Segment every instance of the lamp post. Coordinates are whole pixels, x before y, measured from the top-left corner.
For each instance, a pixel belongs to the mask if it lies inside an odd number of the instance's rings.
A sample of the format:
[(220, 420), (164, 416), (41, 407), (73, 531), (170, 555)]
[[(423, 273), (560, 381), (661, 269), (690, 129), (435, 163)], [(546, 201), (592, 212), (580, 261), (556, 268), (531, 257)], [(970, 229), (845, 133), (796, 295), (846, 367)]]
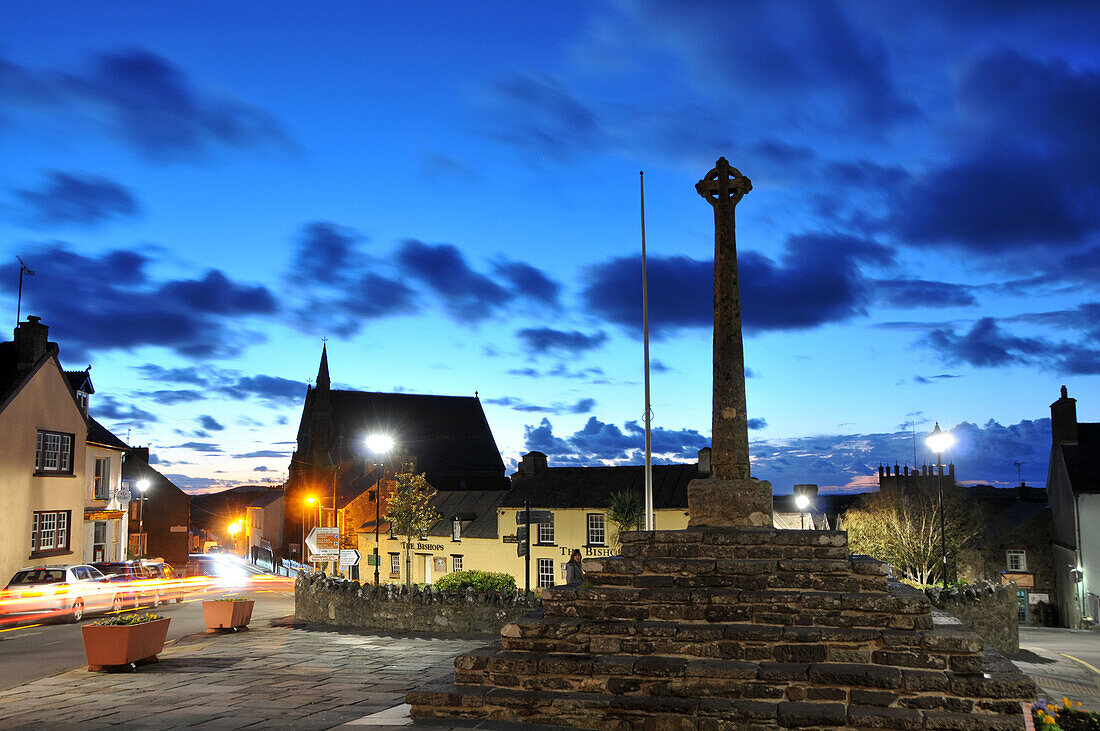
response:
[(145, 493), (150, 486), (149, 480), (144, 478), (137, 481), (136, 486), (139, 492), (139, 497), (140, 501), (139, 506), (139, 558), (145, 558), (145, 539), (143, 529), (143, 511), (145, 499)]
[(955, 438), (948, 432), (941, 431), (937, 421), (933, 430), (926, 439), (927, 446), (937, 455), (937, 469), (938, 497), (940, 517), (943, 585), (946, 590), (947, 581), (947, 567), (945, 521), (943, 501), (942, 476), (942, 453), (953, 444)]
[[(303, 512), (301, 524), (302, 528), (301, 558), (303, 564), (307, 563), (306, 558), (306, 549), (305, 540), (306, 536), (305, 527), (309, 509), (309, 507), (303, 507)], [(307, 506), (311, 506), (316, 502), (316, 498), (312, 496), (305, 497), (305, 502)]]
[(376, 466), (383, 469), (376, 469), (376, 483), (375, 496), (376, 510), (375, 533), (374, 562), (374, 582), (376, 586), (380, 585), (380, 509), (382, 482), (384, 475), (384, 464), (381, 460), (393, 447), (394, 443), (391, 437), (379, 434), (369, 435), (365, 440), (367, 448), (373, 453), (378, 461)]
[(228, 531), (233, 540), (233, 551), (235, 556), (238, 549), (237, 544), (237, 534), (241, 531), (242, 525), (241, 520), (236, 520), (228, 525)]
[[(803, 530), (807, 529), (805, 520), (807, 509), (812, 510), (817, 497), (818, 488), (816, 484), (795, 484), (793, 490), (795, 504), (800, 512), (801, 526)], [(811, 530), (813, 525), (811, 520)]]

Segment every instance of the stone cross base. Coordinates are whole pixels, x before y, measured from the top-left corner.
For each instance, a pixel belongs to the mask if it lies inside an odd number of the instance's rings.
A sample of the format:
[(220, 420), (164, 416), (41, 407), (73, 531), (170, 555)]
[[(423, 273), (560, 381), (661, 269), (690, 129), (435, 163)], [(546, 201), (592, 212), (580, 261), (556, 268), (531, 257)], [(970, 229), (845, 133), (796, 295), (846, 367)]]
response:
[(773, 527), (772, 488), (771, 483), (753, 478), (732, 480), (712, 477), (692, 480), (688, 485), (689, 528), (704, 527)]

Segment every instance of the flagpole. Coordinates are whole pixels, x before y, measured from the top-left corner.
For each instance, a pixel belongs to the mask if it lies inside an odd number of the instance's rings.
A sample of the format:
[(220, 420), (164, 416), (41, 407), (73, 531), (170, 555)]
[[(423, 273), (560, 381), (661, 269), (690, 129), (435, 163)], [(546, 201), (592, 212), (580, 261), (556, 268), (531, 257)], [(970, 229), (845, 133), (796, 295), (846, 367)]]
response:
[(642, 262), (643, 333), (644, 365), (645, 432), (645, 495), (644, 499), (645, 529), (649, 531), (654, 530), (653, 489), (651, 444), (651, 424), (652, 416), (650, 396), (650, 369), (649, 346), (648, 307), (644, 204), (644, 171), (640, 171), (640, 200), (641, 222)]

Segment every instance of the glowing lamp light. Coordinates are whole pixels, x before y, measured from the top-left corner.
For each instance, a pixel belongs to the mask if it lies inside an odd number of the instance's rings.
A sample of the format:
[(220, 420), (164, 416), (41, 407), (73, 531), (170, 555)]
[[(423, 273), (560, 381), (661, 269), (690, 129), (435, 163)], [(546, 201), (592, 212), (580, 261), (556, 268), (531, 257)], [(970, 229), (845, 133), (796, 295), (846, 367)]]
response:
[(136, 488), (142, 492), (147, 491), (150, 486), (150, 481), (147, 479), (139, 479), (136, 483)]
[(242, 528), (242, 524), (240, 520), (238, 520), (229, 524), (228, 528), (229, 534), (235, 536)]
[(926, 443), (931, 450), (936, 454), (941, 454), (952, 446), (955, 440), (951, 433), (942, 431), (936, 421), (934, 429), (930, 435), (926, 438)]
[(394, 446), (394, 441), (390, 436), (379, 434), (373, 434), (365, 438), (365, 444), (370, 451), (375, 454), (384, 454), (389, 452)]
[(306, 504), (312, 505), (316, 502), (316, 498), (312, 496), (310, 496), (305, 499)]
[(798, 509), (804, 511), (810, 504), (809, 496), (802, 494), (796, 496), (795, 501), (796, 505)]

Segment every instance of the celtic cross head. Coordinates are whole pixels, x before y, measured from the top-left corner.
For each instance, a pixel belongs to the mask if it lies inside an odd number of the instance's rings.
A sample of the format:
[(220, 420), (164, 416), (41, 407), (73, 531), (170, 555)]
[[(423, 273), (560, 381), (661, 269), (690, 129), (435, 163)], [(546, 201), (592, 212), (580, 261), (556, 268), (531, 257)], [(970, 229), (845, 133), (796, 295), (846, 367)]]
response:
[(696, 185), (697, 192), (713, 206), (721, 205), (728, 201), (732, 205), (736, 205), (746, 193), (752, 190), (751, 181), (738, 170), (730, 165), (723, 156), (716, 162), (716, 166), (701, 180)]

